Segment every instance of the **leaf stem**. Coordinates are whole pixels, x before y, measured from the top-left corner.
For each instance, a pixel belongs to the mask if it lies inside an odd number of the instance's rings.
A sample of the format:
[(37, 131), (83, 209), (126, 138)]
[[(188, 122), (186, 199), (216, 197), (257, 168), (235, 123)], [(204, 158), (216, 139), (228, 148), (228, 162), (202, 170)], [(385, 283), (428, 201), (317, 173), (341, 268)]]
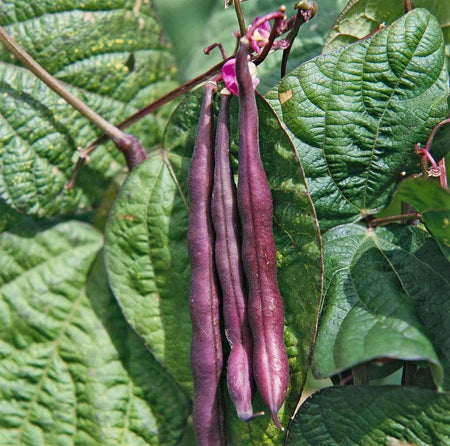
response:
[(289, 44), (289, 45), (283, 52), (281, 66), (281, 77), (285, 76), (287, 68), (287, 64), (292, 45), (298, 33), (301, 26), (315, 16), (317, 12), (317, 4), (308, 0), (303, 0), (295, 5), (294, 9), (297, 9), (297, 13), (294, 19), (294, 22), (290, 31), (286, 38)]
[[(178, 87), (144, 107), (128, 117), (117, 125), (117, 128), (123, 130), (129, 127), (144, 117), (187, 92), (201, 83), (209, 79), (220, 71), (225, 62), (233, 58), (232, 56), (217, 64), (202, 74)], [(108, 135), (102, 135), (86, 147), (86, 154), (88, 155), (100, 145), (104, 143), (108, 140)]]
[(389, 216), (380, 218), (372, 219), (369, 222), (369, 227), (374, 228), (381, 225), (391, 223), (389, 222), (401, 221), (406, 222), (404, 221), (412, 220), (421, 219), (422, 217), (420, 213), (416, 212), (413, 212), (409, 213), (398, 215)]
[(440, 172), (440, 174), (439, 178), (440, 184), (443, 189), (448, 190), (448, 180), (447, 176), (446, 161), (444, 156), (439, 162), (438, 164)]
[(246, 25), (241, 6), (241, 0), (234, 0), (233, 3), (235, 7), (235, 10), (237, 18), (239, 25), (241, 38), (245, 35), (246, 31)]

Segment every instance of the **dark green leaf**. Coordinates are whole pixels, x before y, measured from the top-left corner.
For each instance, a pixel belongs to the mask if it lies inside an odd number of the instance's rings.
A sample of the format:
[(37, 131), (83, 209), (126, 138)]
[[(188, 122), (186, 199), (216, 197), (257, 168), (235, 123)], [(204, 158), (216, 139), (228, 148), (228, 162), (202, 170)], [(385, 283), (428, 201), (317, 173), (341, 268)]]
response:
[(442, 383), (442, 367), (440, 361), (450, 357), (450, 341), (448, 335), (448, 327), (450, 323), (450, 304), (447, 299), (450, 294), (450, 268), (437, 246), (424, 230), (414, 227), (402, 227), (368, 229), (358, 225), (344, 225), (331, 230), (323, 237), (325, 276), (324, 282), (325, 296), (325, 305), (313, 360), (313, 372), (320, 377), (330, 376), (361, 363), (378, 358), (391, 358), (407, 360), (425, 360), (432, 364), (436, 384)]
[(375, 446), (426, 445), (431, 446), (448, 444), (450, 433), (449, 415), (450, 411), (450, 395), (422, 389), (387, 386), (373, 387), (358, 386), (354, 387), (327, 388), (322, 390), (304, 403), (292, 424), (287, 444), (298, 446), (314, 445), (329, 446), (347, 446), (354, 445)]
[(401, 199), (411, 204), (416, 210), (422, 214), (423, 220), (427, 228), (436, 240), (445, 256), (450, 262), (450, 193), (435, 182), (429, 181), (419, 178), (409, 179), (401, 183), (397, 195)]
[[(86, 2), (78, 1), (51, 2), (0, 2), (0, 24), (43, 66), (72, 92), (96, 111), (115, 124), (175, 85), (171, 78), (174, 74), (173, 60), (167, 44), (163, 40), (153, 7), (150, 2), (117, 1), (107, 2), (100, 0)], [(0, 143), (1, 166), (0, 171), (0, 195), (9, 205), (22, 212), (40, 216), (46, 216), (82, 210), (99, 200), (105, 186), (122, 164), (122, 156), (111, 144), (96, 151), (82, 173), (74, 191), (63, 188), (72, 174), (78, 147), (84, 147), (98, 136), (98, 130), (30, 73), (19, 66), (2, 45), (0, 49), (0, 112), (2, 116)], [(129, 130), (140, 138), (146, 147), (160, 141), (164, 114), (151, 116)]]
[[(381, 26), (385, 26), (390, 24), (405, 13), (405, 2), (401, 0), (350, 0), (348, 4), (336, 21), (327, 37), (325, 44), (324, 51), (328, 52), (349, 44), (357, 40), (365, 37), (370, 33), (375, 31)], [(449, 70), (450, 68), (450, 0), (416, 0), (412, 2), (412, 8), (425, 8), (433, 14), (440, 23), (444, 38), (445, 46), (445, 53)]]
[(90, 269), (102, 243), (101, 235), (86, 224), (70, 221), (44, 230), (26, 229), (22, 231), (6, 232), (1, 235), (0, 270), (1, 343), (0, 356), (0, 437), (3, 444), (49, 445), (64, 444), (116, 445), (174, 444), (182, 435), (189, 409), (189, 401), (129, 328), (110, 292), (100, 257), (91, 273)]
[(304, 168), (310, 193), (323, 229), (327, 229), (336, 224), (357, 219), (380, 210), (388, 203), (397, 184), (404, 175), (418, 170), (418, 159), (413, 149), (415, 143), (424, 141), (435, 124), (444, 118), (447, 112), (448, 79), (444, 57), (442, 35), (438, 22), (425, 10), (417, 8), (370, 38), (316, 58), (302, 65), (287, 77), (268, 95), (272, 104), (292, 137)]

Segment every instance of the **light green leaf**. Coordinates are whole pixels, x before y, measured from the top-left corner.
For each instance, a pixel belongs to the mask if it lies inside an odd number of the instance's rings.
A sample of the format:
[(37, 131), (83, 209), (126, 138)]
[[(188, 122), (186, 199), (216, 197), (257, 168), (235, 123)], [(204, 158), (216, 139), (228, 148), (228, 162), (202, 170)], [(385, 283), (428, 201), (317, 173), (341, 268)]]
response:
[(106, 445), (147, 445), (174, 444), (182, 436), (190, 404), (186, 396), (154, 359), (127, 325), (109, 289), (101, 260), (90, 270), (102, 243), (101, 235), (86, 224), (70, 221), (41, 231), (28, 229), (1, 234), (0, 306), (1, 310), (0, 346), (0, 436), (2, 444), (49, 445)]
[[(174, 86), (174, 68), (170, 49), (162, 36), (152, 4), (148, 2), (118, 1), (107, 2), (100, 0), (86, 2), (61, 0), (53, 2), (0, 2), (0, 24), (45, 68), (72, 92), (96, 111), (115, 124)], [(104, 188), (123, 163), (121, 154), (110, 144), (95, 151), (88, 165), (83, 169), (76, 188), (72, 191), (64, 188), (72, 173), (77, 154), (77, 148), (85, 146), (99, 135), (98, 130), (29, 72), (20, 66), (2, 45), (0, 49), (0, 195), (3, 200), (19, 211), (38, 216), (47, 216), (85, 209), (98, 201)], [(147, 147), (160, 141), (167, 112), (147, 118), (130, 129)]]
[(298, 446), (316, 445), (331, 446), (348, 446), (353, 445), (376, 446), (392, 446), (411, 445), (430, 446), (447, 444), (450, 437), (450, 425), (448, 415), (450, 411), (450, 395), (422, 389), (390, 386), (369, 387), (365, 386), (329, 388), (322, 390), (304, 403), (292, 424), (287, 444)]
[(189, 261), (187, 253), (186, 240), (188, 214), (186, 184), (189, 160), (177, 155), (165, 151), (156, 153), (131, 173), (125, 183), (111, 211), (106, 229), (105, 259), (111, 287), (129, 323), (145, 341), (155, 356), (169, 371), (180, 385), (191, 393), (190, 350), (191, 326), (188, 308), (189, 282)]
[(401, 199), (411, 204), (416, 210), (422, 214), (423, 220), (427, 228), (436, 240), (445, 256), (450, 262), (450, 193), (441, 187), (438, 183), (418, 178), (412, 178), (401, 183), (396, 196)]
[(418, 170), (418, 158), (414, 153), (414, 143), (424, 142), (434, 125), (445, 117), (447, 110), (448, 80), (443, 49), (442, 33), (437, 22), (426, 10), (416, 9), (370, 38), (316, 58), (306, 63), (282, 80), (278, 87), (268, 94), (269, 99), (292, 138), (304, 167), (308, 185), (322, 228), (327, 229), (339, 223), (352, 221), (378, 211), (386, 206), (402, 176)]
[[(187, 171), (195, 139), (202, 93), (202, 88), (183, 100), (172, 117), (166, 132), (165, 145), (167, 149), (155, 155), (130, 174), (112, 211), (106, 232), (106, 261), (111, 285), (129, 322), (144, 339), (156, 356), (184, 388), (192, 392), (189, 363), (191, 334), (188, 306), (189, 284), (189, 261), (187, 256), (186, 239), (188, 212), (185, 200)], [(274, 202), (274, 230), (278, 254), (279, 285), (285, 302), (286, 328), (285, 334), (291, 370), (291, 386), (286, 407), (281, 413), (285, 426), (294, 410), (303, 385), (315, 327), (320, 294), (321, 270), (318, 231), (313, 209), (307, 193), (298, 160), (285, 134), (281, 132), (275, 116), (263, 100), (259, 98), (261, 152), (272, 190)], [(261, 444), (279, 444), (282, 436), (267, 416), (257, 418), (246, 425), (237, 419), (234, 408), (230, 407), (228, 425), (231, 442), (245, 444), (252, 441)], [(232, 107), (233, 156), (237, 154), (237, 100), (233, 100)], [(255, 411), (264, 409), (258, 399), (255, 403)]]
[(401, 0), (350, 0), (347, 5), (336, 20), (327, 37), (323, 49), (323, 53), (330, 52), (354, 42), (368, 35), (379, 27), (388, 25), (400, 17), (405, 13), (404, 2)]
[(450, 268), (436, 245), (426, 232), (418, 228), (398, 226), (389, 228), (368, 229), (358, 225), (344, 225), (331, 230), (323, 237), (325, 275), (324, 282), (325, 304), (313, 359), (313, 371), (317, 377), (330, 376), (361, 363), (380, 358), (390, 358), (406, 360), (426, 360), (432, 365), (436, 383), (441, 384), (443, 376), (440, 359), (445, 360), (449, 357), (450, 347), (447, 330), (450, 319), (450, 305), (447, 300), (450, 290)]

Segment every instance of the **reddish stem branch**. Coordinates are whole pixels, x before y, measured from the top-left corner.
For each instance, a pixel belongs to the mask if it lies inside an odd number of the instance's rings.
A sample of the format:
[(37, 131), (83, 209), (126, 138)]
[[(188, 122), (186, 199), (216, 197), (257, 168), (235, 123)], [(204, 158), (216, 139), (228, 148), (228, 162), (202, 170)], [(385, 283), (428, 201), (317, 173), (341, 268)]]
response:
[(416, 212), (410, 212), (412, 213), (408, 213), (399, 215), (390, 216), (379, 218), (373, 219), (369, 221), (369, 227), (374, 228), (381, 225), (386, 224), (397, 221), (400, 221), (405, 222), (411, 220), (415, 220), (423, 218), (422, 217), (420, 213)]
[(446, 168), (446, 161), (444, 156), (439, 162), (440, 176), (439, 178), (441, 187), (446, 190), (448, 190), (448, 180)]

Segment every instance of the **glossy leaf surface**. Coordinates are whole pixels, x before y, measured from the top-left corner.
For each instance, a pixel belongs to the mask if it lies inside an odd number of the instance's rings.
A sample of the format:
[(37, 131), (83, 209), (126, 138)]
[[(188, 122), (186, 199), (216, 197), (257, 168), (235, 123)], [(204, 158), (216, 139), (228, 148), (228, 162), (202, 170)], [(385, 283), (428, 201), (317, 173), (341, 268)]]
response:
[(450, 305), (448, 301), (450, 290), (450, 267), (436, 244), (425, 231), (415, 227), (394, 226), (373, 230), (357, 225), (342, 225), (331, 230), (323, 237), (325, 276), (324, 284), (325, 302), (313, 362), (313, 372), (319, 377), (330, 376), (359, 364), (379, 358), (428, 361), (432, 365), (435, 382), (442, 385), (443, 373), (442, 362), (446, 363), (450, 350), (450, 346), (447, 334), (450, 317)]
[(449, 191), (442, 188), (437, 182), (427, 181), (419, 178), (405, 180), (400, 186), (397, 195), (399, 198), (411, 204), (416, 210), (422, 214), (423, 221), (427, 228), (437, 241), (448, 261), (450, 261), (450, 195)]
[(450, 425), (447, 420), (450, 409), (450, 395), (416, 388), (403, 388), (391, 386), (381, 386), (375, 387), (359, 386), (357, 387), (345, 387), (324, 389), (305, 402), (298, 413), (293, 423), (287, 444), (299, 446), (314, 445), (341, 446), (360, 445), (374, 446), (391, 445), (431, 445), (446, 444), (450, 435)]
[(268, 96), (292, 138), (304, 168), (309, 190), (323, 230), (339, 223), (356, 220), (367, 214), (376, 212), (385, 207), (402, 176), (418, 170), (418, 160), (412, 149), (415, 143), (424, 142), (434, 125), (445, 117), (447, 111), (448, 79), (444, 56), (442, 35), (438, 22), (425, 10), (417, 8), (370, 38), (316, 58), (304, 64), (285, 78)]

